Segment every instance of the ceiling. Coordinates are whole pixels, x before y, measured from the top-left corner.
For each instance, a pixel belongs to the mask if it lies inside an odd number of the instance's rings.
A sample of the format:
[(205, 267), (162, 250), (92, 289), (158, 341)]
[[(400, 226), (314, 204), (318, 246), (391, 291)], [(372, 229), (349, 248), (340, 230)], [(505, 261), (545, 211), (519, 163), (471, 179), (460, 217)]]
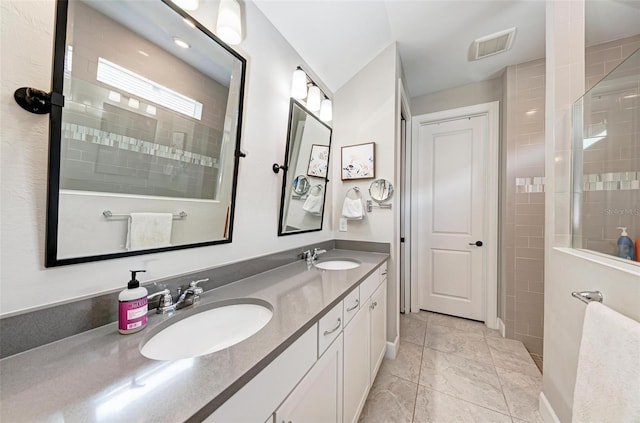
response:
[[(397, 43), (406, 78), (405, 83), (409, 96), (413, 97), (499, 76), (506, 66), (545, 57), (545, 0), (263, 0), (253, 0), (257, 6), (295, 49), (331, 91), (336, 91), (392, 42)], [(586, 13), (587, 26), (586, 41), (588, 46), (640, 33), (640, 0), (587, 0)], [(518, 28), (510, 51), (476, 61), (468, 60), (472, 40), (512, 27)]]

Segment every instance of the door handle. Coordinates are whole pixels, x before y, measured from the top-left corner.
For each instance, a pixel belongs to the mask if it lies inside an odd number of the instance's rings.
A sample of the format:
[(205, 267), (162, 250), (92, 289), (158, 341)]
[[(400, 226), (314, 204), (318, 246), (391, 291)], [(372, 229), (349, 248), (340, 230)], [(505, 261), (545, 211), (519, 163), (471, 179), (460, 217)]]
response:
[(481, 247), (483, 246), (483, 242), (481, 241), (477, 241), (475, 242), (469, 243), (470, 246), (474, 246)]

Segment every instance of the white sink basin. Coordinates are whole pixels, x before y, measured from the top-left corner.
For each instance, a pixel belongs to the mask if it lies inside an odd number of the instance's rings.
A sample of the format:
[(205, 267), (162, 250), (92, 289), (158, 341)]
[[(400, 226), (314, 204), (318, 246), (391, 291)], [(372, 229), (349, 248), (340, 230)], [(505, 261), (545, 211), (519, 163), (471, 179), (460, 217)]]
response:
[(329, 260), (315, 263), (315, 267), (324, 270), (346, 270), (353, 269), (358, 267), (362, 264), (357, 261), (349, 259), (340, 259), (338, 260)]
[(163, 329), (142, 345), (140, 349), (142, 355), (150, 359), (163, 360), (175, 360), (196, 357), (212, 353), (227, 348), (240, 342), (255, 334), (271, 320), (273, 313), (271, 309), (262, 305), (250, 303), (242, 303), (222, 306), (203, 311), (178, 321)]

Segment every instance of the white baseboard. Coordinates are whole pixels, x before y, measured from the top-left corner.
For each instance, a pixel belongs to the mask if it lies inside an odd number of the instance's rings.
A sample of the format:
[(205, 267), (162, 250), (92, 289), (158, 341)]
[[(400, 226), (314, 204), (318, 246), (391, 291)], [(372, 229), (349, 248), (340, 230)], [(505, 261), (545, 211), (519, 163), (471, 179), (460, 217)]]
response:
[(545, 395), (544, 392), (541, 392), (539, 398), (539, 411), (543, 421), (546, 423), (561, 423), (559, 419)]
[(502, 336), (505, 339), (506, 327), (504, 323), (501, 318), (499, 318), (497, 319), (498, 323), (498, 330)]
[(387, 341), (386, 346), (385, 358), (394, 359), (396, 358), (399, 345), (399, 336), (396, 336), (395, 340), (392, 342)]

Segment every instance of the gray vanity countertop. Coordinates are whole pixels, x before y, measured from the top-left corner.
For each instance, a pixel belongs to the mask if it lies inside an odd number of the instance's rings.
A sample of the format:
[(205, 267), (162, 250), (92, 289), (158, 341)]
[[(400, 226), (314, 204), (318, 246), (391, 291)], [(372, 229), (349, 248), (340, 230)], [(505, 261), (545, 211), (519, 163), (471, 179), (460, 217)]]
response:
[[(139, 333), (124, 336), (117, 333), (117, 322), (0, 360), (0, 422), (60, 421), (73, 422), (108, 421), (131, 422), (154, 421), (200, 421), (243, 386), (388, 258), (387, 254), (340, 250), (333, 250), (321, 256), (321, 261), (336, 258), (353, 258), (363, 263), (359, 268), (345, 271), (324, 271), (314, 268), (309, 269), (303, 260), (206, 292), (195, 306), (177, 311), (174, 316), (163, 316), (150, 313), (148, 327)], [(152, 336), (166, 320), (182, 318), (214, 303), (239, 298), (256, 298), (269, 302), (273, 308), (273, 318), (261, 331), (244, 341), (222, 351), (191, 359), (171, 361), (158, 361), (145, 358), (139, 352), (140, 345)], [(192, 336), (207, 336), (203, 332)]]

